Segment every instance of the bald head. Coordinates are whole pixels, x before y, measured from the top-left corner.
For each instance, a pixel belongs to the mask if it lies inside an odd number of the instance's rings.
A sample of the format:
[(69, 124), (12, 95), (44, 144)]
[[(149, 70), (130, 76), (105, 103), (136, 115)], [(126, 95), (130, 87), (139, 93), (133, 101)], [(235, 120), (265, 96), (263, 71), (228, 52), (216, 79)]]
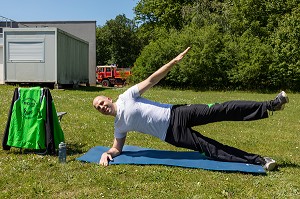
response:
[(98, 96), (94, 98), (93, 103), (94, 108), (98, 110), (101, 113), (105, 115), (111, 115), (115, 116), (116, 112), (116, 106), (113, 102), (112, 99), (105, 96)]

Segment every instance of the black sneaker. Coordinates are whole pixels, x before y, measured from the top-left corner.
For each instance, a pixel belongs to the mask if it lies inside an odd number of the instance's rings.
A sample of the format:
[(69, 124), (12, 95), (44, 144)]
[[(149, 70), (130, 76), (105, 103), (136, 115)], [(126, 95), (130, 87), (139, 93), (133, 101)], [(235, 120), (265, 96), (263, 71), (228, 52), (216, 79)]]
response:
[(287, 94), (283, 91), (281, 91), (276, 97), (275, 99), (270, 101), (271, 109), (272, 111), (276, 111), (283, 110), (285, 106), (285, 104), (289, 102), (289, 100)]
[(266, 162), (263, 166), (263, 168), (267, 171), (271, 171), (275, 169), (277, 165), (275, 160), (269, 157), (264, 157), (265, 162)]

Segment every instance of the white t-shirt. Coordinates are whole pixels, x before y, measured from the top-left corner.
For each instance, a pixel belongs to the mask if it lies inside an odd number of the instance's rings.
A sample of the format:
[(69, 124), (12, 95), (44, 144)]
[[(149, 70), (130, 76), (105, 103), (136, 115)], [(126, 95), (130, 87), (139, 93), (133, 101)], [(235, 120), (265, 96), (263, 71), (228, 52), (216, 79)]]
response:
[(115, 128), (114, 134), (115, 138), (122, 138), (126, 136), (127, 132), (132, 131), (137, 131), (143, 133), (152, 135), (161, 139), (161, 140), (165, 140), (167, 130), (169, 125), (170, 119), (171, 109), (172, 105), (168, 104), (163, 104), (156, 102), (151, 101), (140, 96), (138, 86), (136, 85), (130, 88), (120, 95), (116, 102), (117, 108), (117, 113), (114, 124)]

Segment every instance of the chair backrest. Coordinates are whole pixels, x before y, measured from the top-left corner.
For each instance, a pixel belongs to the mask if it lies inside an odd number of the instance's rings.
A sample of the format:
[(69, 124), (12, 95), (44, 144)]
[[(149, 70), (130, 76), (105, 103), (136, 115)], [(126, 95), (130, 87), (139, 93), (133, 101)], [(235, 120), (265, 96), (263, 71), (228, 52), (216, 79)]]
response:
[(60, 142), (64, 141), (64, 134), (60, 126), (56, 112), (55, 106), (49, 89), (47, 88), (34, 87), (30, 88), (16, 88), (14, 93), (4, 134), (2, 146), (4, 150), (8, 150), (12, 147), (37, 150), (43, 150), (48, 154), (55, 154)]

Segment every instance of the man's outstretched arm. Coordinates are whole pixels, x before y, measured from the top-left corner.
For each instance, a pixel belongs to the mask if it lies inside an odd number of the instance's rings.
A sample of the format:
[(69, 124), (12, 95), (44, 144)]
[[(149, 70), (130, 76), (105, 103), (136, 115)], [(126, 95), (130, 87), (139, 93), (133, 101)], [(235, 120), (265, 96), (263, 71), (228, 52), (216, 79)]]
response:
[(188, 47), (188, 48), (173, 59), (171, 61), (160, 68), (146, 79), (138, 84), (136, 85), (138, 86), (140, 95), (141, 95), (156, 84), (163, 78), (164, 78), (174, 65), (180, 61), (187, 53), (189, 51), (190, 47)]

